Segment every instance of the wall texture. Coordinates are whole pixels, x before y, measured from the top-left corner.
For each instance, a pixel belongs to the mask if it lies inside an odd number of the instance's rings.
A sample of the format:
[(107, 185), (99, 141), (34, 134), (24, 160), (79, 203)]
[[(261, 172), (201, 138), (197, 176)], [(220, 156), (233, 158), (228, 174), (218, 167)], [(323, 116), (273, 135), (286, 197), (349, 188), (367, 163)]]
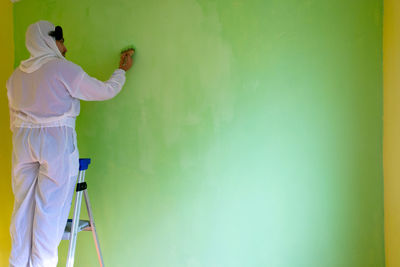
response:
[(0, 68), (0, 138), (0, 202), (2, 206), (1, 211), (2, 214), (0, 218), (0, 266), (8, 266), (8, 258), (10, 251), (10, 244), (9, 227), (13, 203), (13, 198), (11, 188), (11, 146), (11, 132), (9, 129), (9, 119), (8, 104), (5, 84), (13, 69), (14, 53), (12, 3), (9, 1), (1, 1), (0, 6), (0, 23), (1, 27), (0, 36), (0, 57), (1, 61)]
[(399, 159), (400, 155), (400, 126), (399, 122), (400, 116), (400, 76), (399, 78), (400, 69), (400, 2), (395, 0), (385, 0), (384, 39), (384, 136), (384, 158), (385, 180), (385, 236), (386, 258), (387, 267), (395, 267), (400, 266), (400, 255), (398, 252), (400, 248), (400, 183), (399, 179), (400, 171)]
[[(171, 267), (338, 267), (384, 267), (382, 139), (382, 23), (383, 4), (381, 0), (329, 1), (289, 0), (250, 1), (172, 0), (167, 1), (105, 0), (38, 1), (30, 0), (14, 4), (16, 62), (29, 56), (23, 45), (26, 26), (40, 19), (47, 19), (64, 27), (69, 59), (79, 64), (90, 74), (106, 80), (117, 65), (120, 48), (133, 42), (137, 47), (134, 69), (128, 73), (126, 86), (119, 96), (110, 101), (83, 103), (77, 127), (81, 156), (90, 156), (94, 160), (86, 176), (106, 265), (113, 266)], [(77, 266), (97, 266), (94, 248), (90, 234), (82, 233), (78, 241)], [(63, 243), (60, 249), (60, 267), (65, 260), (67, 244)]]

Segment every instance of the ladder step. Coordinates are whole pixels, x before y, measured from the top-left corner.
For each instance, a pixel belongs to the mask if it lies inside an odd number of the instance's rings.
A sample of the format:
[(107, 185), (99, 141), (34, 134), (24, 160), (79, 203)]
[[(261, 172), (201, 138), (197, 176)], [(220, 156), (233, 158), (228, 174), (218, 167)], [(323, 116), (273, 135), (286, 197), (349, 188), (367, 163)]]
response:
[[(86, 220), (79, 220), (79, 223), (77, 232), (84, 231), (92, 231), (92, 228), (90, 224), (90, 221)], [(63, 240), (69, 240), (70, 238), (71, 231), (72, 225), (72, 219), (68, 219), (64, 232), (62, 239)]]

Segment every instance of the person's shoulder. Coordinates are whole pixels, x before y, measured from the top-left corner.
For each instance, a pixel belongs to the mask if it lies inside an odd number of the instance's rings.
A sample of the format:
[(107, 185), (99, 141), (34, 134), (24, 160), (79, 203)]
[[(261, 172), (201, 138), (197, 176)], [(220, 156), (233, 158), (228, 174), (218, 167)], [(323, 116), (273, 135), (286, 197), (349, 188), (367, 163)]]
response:
[(49, 62), (48, 67), (54, 70), (61, 71), (61, 72), (68, 71), (73, 71), (78, 72), (82, 71), (82, 68), (78, 65), (74, 63), (71, 61), (64, 59), (56, 59)]
[(50, 76), (48, 77), (56, 77), (56, 78), (65, 82), (71, 82), (78, 78), (78, 77), (82, 77), (82, 76), (84, 72), (82, 68), (78, 65), (68, 60), (64, 59), (54, 59), (47, 64), (45, 72)]

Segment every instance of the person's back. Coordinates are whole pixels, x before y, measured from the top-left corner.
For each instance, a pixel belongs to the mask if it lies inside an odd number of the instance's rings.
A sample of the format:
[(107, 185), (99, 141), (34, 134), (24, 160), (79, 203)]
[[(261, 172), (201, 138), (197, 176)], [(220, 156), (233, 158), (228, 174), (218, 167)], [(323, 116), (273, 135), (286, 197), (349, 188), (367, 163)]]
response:
[(13, 133), (12, 186), (15, 200), (10, 229), (12, 242), (12, 249), (10, 257), (10, 266), (56, 266), (58, 258), (57, 251), (66, 224), (79, 167), (79, 154), (76, 141), (75, 120), (80, 110), (80, 100), (104, 100), (112, 98), (120, 92), (125, 81), (125, 71), (129, 70), (132, 64), (131, 53), (122, 55), (119, 69), (115, 70), (110, 79), (104, 83), (87, 75), (81, 67), (64, 59), (66, 49), (63, 43), (62, 28), (45, 21), (40, 21), (29, 26), (26, 37), (26, 44), (31, 56), (28, 60), (22, 61), (20, 66), (14, 71), (7, 83), (7, 90), (9, 102), (11, 129)]
[[(12, 112), (12, 116), (19, 118), (26, 122), (30, 122), (39, 124), (57, 121), (67, 117), (75, 118), (79, 113), (79, 100), (71, 96), (68, 90), (67, 86), (75, 87), (74, 80), (78, 78), (77, 75), (80, 68), (74, 64), (65, 60), (55, 59), (44, 65), (33, 73), (26, 73), (17, 68), (9, 79), (7, 84), (8, 92), (9, 105)], [(13, 119), (12, 123), (16, 123)]]

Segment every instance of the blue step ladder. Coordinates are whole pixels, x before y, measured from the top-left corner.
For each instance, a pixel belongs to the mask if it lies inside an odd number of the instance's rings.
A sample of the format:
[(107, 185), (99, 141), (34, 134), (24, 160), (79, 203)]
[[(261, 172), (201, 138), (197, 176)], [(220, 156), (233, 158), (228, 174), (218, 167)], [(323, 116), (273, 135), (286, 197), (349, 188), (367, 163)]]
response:
[[(79, 160), (79, 169), (78, 180), (76, 188), (75, 202), (73, 215), (73, 219), (68, 219), (66, 227), (63, 236), (62, 240), (69, 240), (69, 246), (66, 267), (73, 267), (74, 263), (74, 258), (76, 246), (77, 236), (78, 232), (85, 231), (90, 231), (92, 232), (100, 266), (104, 267), (103, 259), (97, 234), (93, 216), (88, 194), (87, 189), (87, 185), (85, 181), (85, 172), (88, 168), (91, 161), (90, 158), (83, 158)], [(85, 199), (87, 211), (90, 220), (80, 220), (80, 213), (82, 197), (82, 193)]]

